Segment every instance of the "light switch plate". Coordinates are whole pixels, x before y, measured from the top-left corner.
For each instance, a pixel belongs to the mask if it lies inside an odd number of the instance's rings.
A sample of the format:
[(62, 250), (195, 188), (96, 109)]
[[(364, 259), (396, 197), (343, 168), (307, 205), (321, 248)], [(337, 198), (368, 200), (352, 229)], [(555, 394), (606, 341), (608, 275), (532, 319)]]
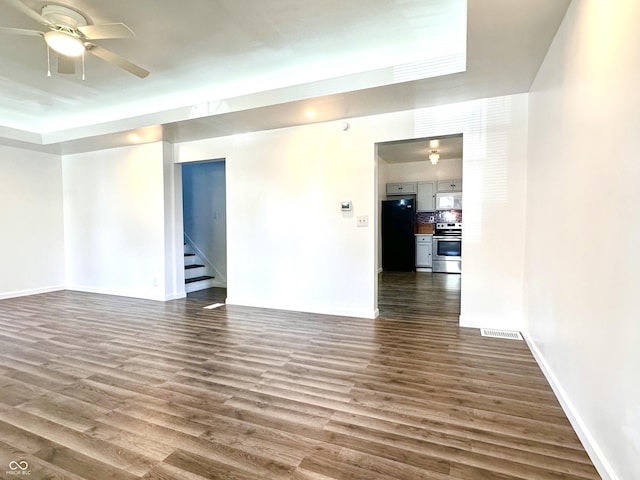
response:
[(362, 216), (357, 216), (357, 226), (360, 227), (368, 227), (368, 216), (366, 215), (360, 215)]

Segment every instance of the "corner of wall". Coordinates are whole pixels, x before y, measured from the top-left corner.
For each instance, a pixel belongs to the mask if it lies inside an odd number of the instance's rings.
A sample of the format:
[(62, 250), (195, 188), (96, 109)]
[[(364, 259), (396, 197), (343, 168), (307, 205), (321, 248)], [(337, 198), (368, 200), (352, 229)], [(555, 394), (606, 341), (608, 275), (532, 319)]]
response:
[(523, 336), (533, 355), (536, 361), (554, 392), (578, 437), (583, 445), (593, 463), (603, 480), (621, 480), (617, 475), (605, 456), (594, 436), (588, 428), (565, 390), (535, 342), (526, 332)]

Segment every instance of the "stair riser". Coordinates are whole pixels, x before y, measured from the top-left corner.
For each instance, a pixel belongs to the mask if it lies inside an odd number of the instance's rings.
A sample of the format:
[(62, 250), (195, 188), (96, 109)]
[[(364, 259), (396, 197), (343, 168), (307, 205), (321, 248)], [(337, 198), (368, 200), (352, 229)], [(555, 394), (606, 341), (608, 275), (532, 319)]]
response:
[(197, 282), (190, 283), (185, 285), (185, 290), (187, 294), (192, 292), (201, 290), (212, 287), (216, 285), (215, 279), (210, 279), (208, 280), (204, 280)]
[(185, 255), (184, 258), (184, 262), (185, 266), (187, 265), (191, 265), (201, 263), (197, 256), (195, 255)]
[(204, 267), (197, 267), (199, 268), (185, 269), (185, 279), (188, 279), (206, 275), (206, 268)]

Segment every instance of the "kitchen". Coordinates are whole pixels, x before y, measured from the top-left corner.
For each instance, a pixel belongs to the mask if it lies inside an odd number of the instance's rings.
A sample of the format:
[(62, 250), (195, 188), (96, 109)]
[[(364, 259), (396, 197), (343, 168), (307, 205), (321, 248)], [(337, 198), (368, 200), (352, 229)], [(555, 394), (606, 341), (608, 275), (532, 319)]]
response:
[(405, 299), (409, 303), (423, 303), (428, 295), (427, 304), (452, 313), (459, 313), (460, 275), (462, 271), (462, 134), (444, 137), (416, 139), (378, 144), (378, 174), (380, 217), (378, 262), (380, 275), (379, 282), (380, 298), (384, 298), (383, 288), (391, 282), (396, 290), (399, 282), (404, 284), (406, 292), (414, 292), (414, 297)]

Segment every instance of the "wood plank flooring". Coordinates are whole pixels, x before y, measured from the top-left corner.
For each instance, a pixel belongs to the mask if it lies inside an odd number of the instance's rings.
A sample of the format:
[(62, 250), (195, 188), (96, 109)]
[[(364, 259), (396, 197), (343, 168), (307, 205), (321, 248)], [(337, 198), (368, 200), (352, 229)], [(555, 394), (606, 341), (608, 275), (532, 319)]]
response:
[[(248, 480), (535, 479), (594, 479), (599, 478), (524, 342), (479, 337), (477, 330), (457, 328), (447, 301), (439, 300), (445, 314), (422, 313), (402, 303), (416, 279), (398, 277), (381, 280), (381, 289), (398, 289), (380, 293), (382, 316), (377, 321), (228, 306), (206, 311), (202, 307), (219, 299), (223, 292), (193, 294), (187, 299), (165, 303), (66, 291), (0, 301), (0, 478), (96, 480), (108, 479), (183, 480), (222, 479)], [(29, 476), (17, 475), (14, 462), (27, 462)]]
[(457, 274), (434, 273), (428, 272), (382, 272), (378, 277), (378, 304), (381, 314), (386, 318), (410, 318), (423, 319), (425, 315), (430, 316), (438, 313), (438, 320), (445, 321), (453, 321), (457, 326), (460, 309), (461, 276)]

